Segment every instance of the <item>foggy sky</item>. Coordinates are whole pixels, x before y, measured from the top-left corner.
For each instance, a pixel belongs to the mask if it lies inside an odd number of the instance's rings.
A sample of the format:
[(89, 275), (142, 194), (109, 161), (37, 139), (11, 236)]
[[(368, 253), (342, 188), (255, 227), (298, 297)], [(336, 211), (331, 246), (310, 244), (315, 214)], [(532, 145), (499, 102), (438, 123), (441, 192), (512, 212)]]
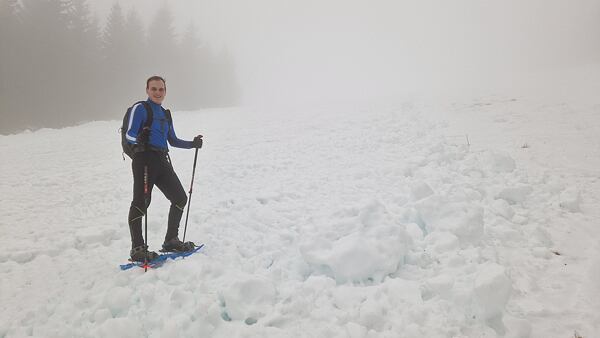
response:
[[(513, 86), (526, 74), (600, 63), (600, 2), (593, 0), (453, 0), (396, 1), (390, 0), (361, 1), (349, 0), (218, 0), (120, 0), (124, 9), (136, 8), (148, 20), (165, 1), (183, 27), (191, 20), (196, 24), (203, 39), (213, 46), (228, 49), (234, 56), (245, 103), (338, 101), (348, 99), (377, 99), (428, 92), (471, 92), (479, 94)], [(112, 3), (91, 4), (104, 18)]]

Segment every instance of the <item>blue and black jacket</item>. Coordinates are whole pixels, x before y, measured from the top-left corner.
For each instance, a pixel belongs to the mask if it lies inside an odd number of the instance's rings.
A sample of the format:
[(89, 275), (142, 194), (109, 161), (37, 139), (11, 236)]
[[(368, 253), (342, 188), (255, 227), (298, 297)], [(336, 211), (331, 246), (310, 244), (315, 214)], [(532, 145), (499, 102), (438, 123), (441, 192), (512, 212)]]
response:
[[(158, 150), (164, 151), (168, 151), (167, 141), (173, 147), (188, 149), (192, 149), (192, 142), (179, 139), (176, 135), (172, 121), (170, 123), (161, 105), (154, 103), (149, 97), (147, 101), (153, 112), (153, 116), (149, 139), (149, 146)], [(145, 107), (142, 103), (137, 103), (132, 107), (125, 137), (128, 143), (133, 144), (137, 144), (137, 136), (144, 126), (146, 122), (147, 114)]]

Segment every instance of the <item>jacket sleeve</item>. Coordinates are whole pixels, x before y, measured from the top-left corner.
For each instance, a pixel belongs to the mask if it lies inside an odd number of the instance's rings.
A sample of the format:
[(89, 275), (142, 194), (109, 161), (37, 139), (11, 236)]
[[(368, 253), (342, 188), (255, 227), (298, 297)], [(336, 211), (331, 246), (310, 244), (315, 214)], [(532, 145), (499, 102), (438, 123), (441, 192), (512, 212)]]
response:
[(182, 139), (177, 138), (172, 121), (169, 129), (168, 140), (169, 144), (174, 147), (186, 149), (191, 149), (192, 147), (192, 142), (190, 141), (180, 140)]
[(126, 138), (130, 143), (137, 144), (137, 136), (141, 130), (141, 129), (145, 122), (147, 113), (142, 103), (137, 103), (132, 107), (131, 112), (129, 118), (128, 128), (126, 134)]

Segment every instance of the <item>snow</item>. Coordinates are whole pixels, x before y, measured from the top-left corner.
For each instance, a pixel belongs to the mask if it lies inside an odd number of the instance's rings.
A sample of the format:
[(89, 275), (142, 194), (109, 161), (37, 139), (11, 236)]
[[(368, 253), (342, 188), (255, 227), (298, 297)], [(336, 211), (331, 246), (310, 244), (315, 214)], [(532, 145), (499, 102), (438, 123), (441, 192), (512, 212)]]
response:
[[(587, 338), (600, 330), (599, 300), (600, 256), (599, 236), (600, 162), (598, 106), (547, 105), (519, 99), (447, 105), (411, 104), (398, 107), (331, 107), (273, 112), (228, 109), (173, 113), (178, 136), (189, 137), (200, 131), (205, 137), (205, 147), (200, 151), (186, 239), (207, 244), (200, 254), (165, 263), (161, 268), (144, 273), (143, 269), (120, 270), (118, 265), (126, 262), (130, 245), (126, 216), (131, 196), (130, 163), (121, 159), (117, 121), (92, 123), (58, 130), (47, 129), (0, 137), (3, 207), (1, 223), (0, 337), (38, 336), (43, 337), (235, 337), (571, 337), (575, 332)], [(149, 212), (149, 245), (158, 250), (166, 230), (168, 201), (156, 190)], [(191, 176), (193, 152), (174, 149), (170, 156), (186, 190)]]

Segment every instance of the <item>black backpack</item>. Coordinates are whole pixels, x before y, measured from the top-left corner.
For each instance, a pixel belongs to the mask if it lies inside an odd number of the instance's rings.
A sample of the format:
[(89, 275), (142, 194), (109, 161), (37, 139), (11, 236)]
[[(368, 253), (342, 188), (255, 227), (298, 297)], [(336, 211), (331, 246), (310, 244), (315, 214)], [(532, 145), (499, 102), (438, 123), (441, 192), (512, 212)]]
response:
[[(134, 144), (129, 143), (126, 138), (126, 134), (129, 126), (129, 121), (131, 113), (132, 108), (137, 105), (141, 103), (144, 107), (147, 113), (146, 121), (143, 127), (146, 128), (150, 128), (153, 122), (153, 111), (151, 107), (147, 101), (139, 101), (135, 103), (135, 104), (128, 108), (123, 119), (122, 125), (120, 129), (121, 137), (121, 142), (124, 155), (125, 153), (129, 158), (133, 158), (134, 152)], [(170, 126), (172, 122), (171, 114), (170, 110), (161, 107), (163, 110)]]

